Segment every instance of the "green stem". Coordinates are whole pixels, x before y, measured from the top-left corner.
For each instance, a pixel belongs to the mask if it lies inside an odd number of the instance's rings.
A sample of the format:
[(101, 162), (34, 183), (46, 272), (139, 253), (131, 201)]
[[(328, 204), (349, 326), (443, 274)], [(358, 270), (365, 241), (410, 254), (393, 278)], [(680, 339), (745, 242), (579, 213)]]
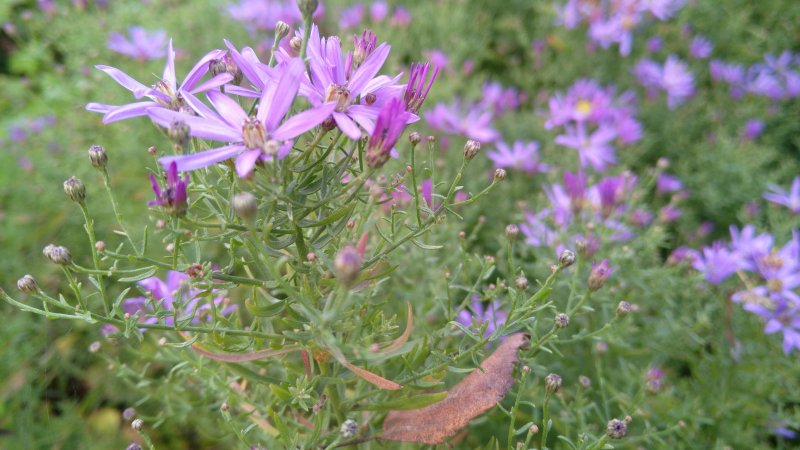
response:
[(510, 421), (507, 439), (507, 444), (509, 448), (513, 448), (512, 445), (512, 441), (514, 436), (515, 426), (515, 414), (518, 408), (519, 403), (527, 381), (527, 375), (523, 371), (523, 375), (520, 384), (518, 388), (517, 393), (514, 404), (510, 410)]
[(420, 209), (420, 203), (419, 194), (416, 176), (416, 172), (417, 170), (415, 160), (415, 156), (416, 144), (412, 142), (411, 147), (411, 167), (412, 191), (414, 196), (415, 204), (415, 210), (417, 219), (418, 227), (422, 226), (421, 214)]
[(546, 450), (546, 445), (549, 429), (549, 403), (551, 398), (551, 394), (547, 393), (543, 404), (542, 415), (542, 424), (540, 450)]
[[(85, 202), (79, 202), (79, 205), (85, 220), (85, 229), (89, 238), (93, 263), (95, 270), (100, 270), (100, 263), (96, 244), (97, 242), (95, 232), (93, 226), (93, 220), (91, 219)], [(105, 288), (102, 274), (97, 274), (96, 277), (103, 304), (105, 314), (108, 315), (110, 311), (110, 303)]]
[(106, 168), (105, 167), (100, 170), (104, 181), (105, 188), (108, 194), (116, 220), (137, 256), (141, 256), (141, 253), (133, 241), (131, 236), (124, 223), (122, 215), (120, 211), (112, 190), (110, 186), (110, 179)]

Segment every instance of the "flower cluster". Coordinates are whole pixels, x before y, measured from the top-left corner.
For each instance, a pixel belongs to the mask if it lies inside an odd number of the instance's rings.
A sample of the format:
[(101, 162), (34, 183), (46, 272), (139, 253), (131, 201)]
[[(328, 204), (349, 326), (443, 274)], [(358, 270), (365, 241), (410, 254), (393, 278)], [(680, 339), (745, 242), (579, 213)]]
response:
[(546, 129), (563, 128), (564, 133), (556, 137), (555, 142), (561, 146), (577, 149), (582, 167), (590, 166), (599, 172), (616, 163), (615, 144), (626, 145), (636, 142), (642, 138), (642, 127), (636, 118), (635, 97), (632, 92), (624, 92), (617, 97), (615, 87), (603, 87), (593, 80), (579, 80), (565, 93), (557, 93), (549, 99), (549, 112), (545, 125)]
[(166, 31), (160, 30), (149, 32), (141, 27), (133, 26), (128, 31), (130, 39), (117, 32), (113, 32), (109, 35), (108, 42), (108, 48), (116, 52), (137, 60), (143, 61), (162, 58), (165, 55)]
[(775, 101), (791, 99), (800, 95), (800, 56), (789, 51), (784, 51), (778, 56), (766, 54), (762, 62), (754, 64), (746, 68), (742, 64), (726, 62), (718, 59), (712, 60), (709, 64), (710, 77), (715, 81), (728, 83), (730, 96), (736, 100), (747, 94), (764, 97)]
[(694, 77), (686, 64), (674, 55), (670, 55), (663, 65), (648, 59), (643, 59), (633, 68), (633, 72), (639, 81), (647, 90), (650, 96), (654, 96), (663, 91), (667, 96), (667, 104), (670, 109), (674, 109), (693, 96), (695, 92)]
[[(272, 32), (279, 21), (292, 25), (302, 22), (302, 15), (297, 6), (295, 0), (272, 0), (268, 1), (260, 0), (242, 0), (237, 3), (227, 7), (227, 12), (230, 17), (244, 24), (251, 33), (266, 32)], [(324, 8), (321, 3), (314, 15), (315, 19), (320, 19), (324, 14)]]
[(589, 0), (569, 0), (558, 8), (559, 21), (564, 27), (572, 29), (583, 23), (588, 25), (588, 36), (592, 42), (604, 48), (608, 48), (614, 44), (618, 45), (621, 56), (626, 56), (630, 54), (633, 44), (633, 34), (635, 30), (641, 23), (650, 18), (662, 21), (666, 20), (675, 14), (683, 5), (684, 0), (661, 0), (657, 1), (637, 0), (616, 0), (600, 2)]
[(390, 7), (385, 1), (375, 1), (368, 5), (361, 3), (356, 3), (346, 8), (340, 13), (339, 26), (343, 30), (356, 28), (363, 23), (368, 16), (370, 21), (375, 24), (383, 22), (388, 18), (390, 26), (405, 27), (409, 25), (411, 21), (411, 14), (405, 7), (397, 5), (390, 14)]

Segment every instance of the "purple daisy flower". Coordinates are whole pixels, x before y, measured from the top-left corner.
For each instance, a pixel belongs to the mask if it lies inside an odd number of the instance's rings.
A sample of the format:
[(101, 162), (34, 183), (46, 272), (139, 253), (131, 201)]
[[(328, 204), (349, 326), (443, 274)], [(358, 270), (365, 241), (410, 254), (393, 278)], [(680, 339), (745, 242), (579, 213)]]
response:
[(539, 151), (539, 144), (535, 141), (530, 141), (526, 142), (518, 140), (510, 146), (504, 142), (500, 141), (495, 144), (496, 151), (490, 151), (486, 154), (494, 163), (496, 168), (513, 168), (531, 174), (548, 172), (549, 166), (540, 162)]
[(182, 180), (178, 175), (177, 164), (173, 161), (167, 170), (166, 187), (162, 190), (154, 175), (151, 172), (150, 177), (151, 184), (156, 197), (155, 199), (148, 202), (148, 206), (159, 206), (164, 208), (168, 214), (179, 217), (184, 215), (188, 206), (187, 201), (187, 188), (189, 181), (189, 175), (186, 173)]
[(712, 284), (717, 285), (721, 283), (736, 271), (740, 264), (736, 253), (730, 251), (723, 243), (718, 241), (709, 247), (705, 247), (695, 260), (692, 263), (693, 268), (702, 273), (707, 281)]
[(343, 10), (340, 15), (339, 23), (339, 27), (344, 30), (355, 28), (363, 22), (365, 13), (365, 8), (363, 4), (358, 3)]
[(293, 116), (281, 124), (296, 96), (304, 70), (304, 64), (297, 58), (281, 64), (283, 73), (278, 83), (269, 83), (262, 93), (255, 116), (249, 116), (238, 103), (218, 91), (210, 91), (207, 95), (217, 112), (208, 109), (206, 117), (199, 117), (162, 108), (150, 108), (147, 112), (153, 121), (166, 128), (177, 122), (182, 122), (189, 127), (191, 136), (230, 143), (225, 146), (193, 154), (162, 157), (158, 159), (165, 168), (175, 162), (179, 171), (194, 170), (236, 157), (235, 166), (237, 174), (244, 178), (251, 174), (257, 162), (270, 160), (274, 157), (281, 159), (288, 155), (293, 145), (293, 139), (318, 125), (327, 118), (336, 107), (336, 103), (325, 103)]
[(128, 29), (130, 39), (117, 32), (112, 32), (109, 36), (107, 44), (108, 48), (116, 52), (130, 57), (139, 61), (143, 61), (160, 58), (164, 56), (164, 44), (166, 40), (166, 32), (162, 30), (158, 30), (150, 33), (141, 27), (133, 26)]
[(775, 185), (770, 185), (770, 192), (765, 193), (763, 196), (766, 200), (776, 204), (782, 205), (788, 208), (795, 214), (800, 214), (800, 176), (795, 177), (789, 190), (787, 191), (779, 186)]
[(507, 313), (500, 309), (501, 305), (499, 301), (495, 301), (485, 307), (477, 296), (473, 296), (473, 301), (471, 305), (472, 313), (466, 310), (462, 310), (457, 317), (458, 322), (466, 327), (479, 326), (485, 323), (487, 324), (483, 337), (488, 337), (501, 325), (506, 322)]
[(225, 52), (221, 50), (213, 50), (205, 55), (189, 72), (182, 83), (178, 86), (175, 71), (175, 53), (170, 39), (168, 46), (166, 63), (161, 80), (152, 87), (148, 87), (132, 78), (120, 70), (113, 67), (98, 64), (96, 68), (107, 74), (118, 83), (133, 93), (136, 99), (146, 97), (151, 100), (118, 106), (91, 102), (85, 106), (87, 110), (104, 114), (103, 123), (107, 124), (112, 122), (146, 115), (149, 108), (160, 106), (176, 111), (181, 110), (188, 106), (195, 108), (196, 104), (187, 105), (187, 101), (191, 100), (192, 96), (186, 94), (194, 94), (214, 89), (232, 80), (232, 75), (225, 73), (221, 73), (203, 83), (199, 82), (208, 71), (209, 63), (214, 60), (221, 58)]
[(376, 76), (387, 58), (391, 47), (386, 42), (376, 46), (374, 35), (365, 32), (361, 39), (356, 39), (357, 47), (356, 52), (349, 52), (343, 55), (339, 38), (335, 36), (320, 38), (318, 29), (315, 24), (312, 28), (308, 46), (309, 64), (311, 80), (304, 80), (304, 87), (299, 93), (304, 96), (315, 106), (329, 102), (335, 102), (336, 107), (332, 114), (333, 120), (342, 132), (352, 139), (359, 139), (362, 134), (360, 127), (370, 133), (381, 107), (391, 98), (399, 96), (405, 86), (395, 84), (399, 76), (393, 79), (386, 76)]
[(757, 261), (761, 256), (769, 254), (774, 244), (774, 239), (772, 235), (765, 233), (756, 236), (756, 229), (754, 225), (748, 224), (743, 227), (741, 231), (734, 225), (730, 225), (731, 244), (731, 248), (738, 258), (739, 268), (743, 270), (756, 270)]
[(409, 77), (409, 81), (405, 89), (403, 97), (406, 109), (412, 113), (417, 114), (422, 106), (439, 72), (439, 68), (435, 67), (429, 80), (428, 78), (429, 64), (412, 64)]
[(408, 118), (409, 113), (405, 111), (403, 103), (400, 99), (394, 98), (385, 104), (378, 115), (374, 129), (369, 139), (365, 156), (366, 161), (368, 166), (372, 168), (379, 168), (385, 164), (393, 150), (394, 146), (405, 128)]
[(586, 167), (590, 165), (596, 170), (602, 172), (609, 166), (615, 164), (614, 148), (611, 144), (613, 140), (617, 137), (617, 132), (611, 126), (602, 126), (598, 128), (590, 134), (588, 134), (585, 127), (580, 122), (574, 127), (567, 127), (567, 133), (560, 135), (555, 138), (555, 143), (560, 145), (578, 150), (581, 166)]
[(556, 232), (545, 224), (545, 219), (550, 216), (550, 210), (545, 209), (537, 213), (525, 212), (525, 223), (519, 224), (519, 228), (525, 237), (527, 244), (535, 247), (550, 246), (555, 242), (557, 236)]
[(696, 35), (692, 41), (689, 48), (689, 53), (693, 59), (704, 59), (708, 58), (711, 54), (713, 50), (713, 43), (702, 35)]

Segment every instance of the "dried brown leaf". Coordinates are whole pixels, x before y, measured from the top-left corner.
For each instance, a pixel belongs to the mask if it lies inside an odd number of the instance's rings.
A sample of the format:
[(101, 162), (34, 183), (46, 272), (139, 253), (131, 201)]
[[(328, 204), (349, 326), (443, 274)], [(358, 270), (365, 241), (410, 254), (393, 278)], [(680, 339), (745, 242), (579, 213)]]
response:
[(402, 385), (381, 377), (374, 373), (345, 361), (341, 363), (349, 370), (366, 381), (382, 389), (389, 390), (397, 390), (402, 389)]
[(412, 307), (410, 302), (408, 302), (408, 316), (406, 328), (403, 334), (386, 346), (382, 351), (387, 354), (398, 350), (404, 346), (409, 339), (411, 335), (413, 328), (413, 312)]
[(443, 443), (446, 438), (455, 434), (473, 419), (492, 407), (503, 398), (513, 383), (513, 366), (518, 361), (517, 350), (528, 343), (528, 336), (523, 333), (517, 333), (507, 337), (503, 343), (488, 357), (481, 364), (482, 370), (476, 369), (450, 390), (448, 396), (442, 401), (424, 408), (414, 410), (392, 411), (387, 415), (383, 425), (383, 433), (380, 438), (387, 440), (422, 443), (431, 445)]

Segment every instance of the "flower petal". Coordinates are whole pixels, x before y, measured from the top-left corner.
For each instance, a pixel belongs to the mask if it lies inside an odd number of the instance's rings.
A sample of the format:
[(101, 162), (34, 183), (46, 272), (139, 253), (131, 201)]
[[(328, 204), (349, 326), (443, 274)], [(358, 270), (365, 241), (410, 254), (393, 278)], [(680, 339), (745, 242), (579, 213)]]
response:
[(108, 75), (118, 83), (133, 93), (137, 99), (142, 97), (148, 93), (151, 89), (151, 88), (135, 80), (120, 70), (113, 67), (102, 65), (96, 65), (95, 67)]
[(247, 178), (252, 172), (256, 162), (262, 154), (262, 150), (249, 150), (242, 153), (236, 158), (235, 167), (237, 174), (240, 178)]
[(186, 90), (195, 93), (201, 91), (198, 89), (193, 88), (203, 76), (208, 72), (209, 64), (212, 60), (216, 60), (221, 58), (225, 55), (225, 51), (219, 49), (215, 49), (203, 56), (188, 73), (180, 87), (181, 90)]
[(107, 113), (103, 118), (103, 123), (106, 124), (134, 117), (145, 116), (147, 113), (148, 108), (156, 107), (158, 104), (154, 102), (148, 101), (146, 102), (141, 102), (123, 105), (115, 108)]
[(166, 82), (169, 87), (175, 92), (177, 85), (175, 70), (175, 53), (173, 48), (172, 39), (170, 39), (168, 43), (167, 55), (167, 59), (165, 67), (163, 72), (162, 81)]
[(383, 43), (375, 49), (358, 68), (352, 76), (348, 84), (352, 96), (360, 95), (365, 86), (372, 80), (381, 68), (389, 55), (390, 47), (387, 43)]
[(338, 112), (334, 112), (333, 117), (336, 123), (344, 134), (354, 140), (360, 139), (361, 135), (361, 131), (357, 125), (346, 115)]
[(279, 127), (269, 134), (275, 139), (282, 140), (291, 139), (319, 125), (332, 114), (336, 107), (336, 102), (330, 102), (297, 114), (287, 120)]
[(173, 111), (163, 108), (149, 108), (146, 113), (151, 119), (159, 125), (165, 128), (169, 128), (173, 121), (183, 121), (190, 129), (190, 135), (197, 137), (225, 142), (238, 142), (242, 140), (241, 132), (241, 128), (236, 129), (229, 126), (224, 122), (217, 121), (212, 119), (199, 117)]
[(219, 162), (227, 160), (235, 156), (243, 150), (244, 146), (240, 144), (235, 144), (192, 154), (169, 156), (159, 158), (159, 161), (166, 170), (172, 162), (176, 163), (178, 171), (189, 171), (209, 166)]
[(244, 123), (248, 118), (245, 112), (238, 103), (228, 97), (224, 94), (218, 91), (211, 91), (206, 94), (220, 116), (220, 117), (233, 128), (241, 128)]
[(264, 122), (267, 130), (274, 130), (286, 114), (294, 101), (296, 95), (300, 85), (300, 81), (304, 71), (304, 65), (300, 59), (294, 58), (288, 62), (288, 67), (286, 67), (278, 83), (271, 102), (263, 101), (259, 105), (257, 117)]

